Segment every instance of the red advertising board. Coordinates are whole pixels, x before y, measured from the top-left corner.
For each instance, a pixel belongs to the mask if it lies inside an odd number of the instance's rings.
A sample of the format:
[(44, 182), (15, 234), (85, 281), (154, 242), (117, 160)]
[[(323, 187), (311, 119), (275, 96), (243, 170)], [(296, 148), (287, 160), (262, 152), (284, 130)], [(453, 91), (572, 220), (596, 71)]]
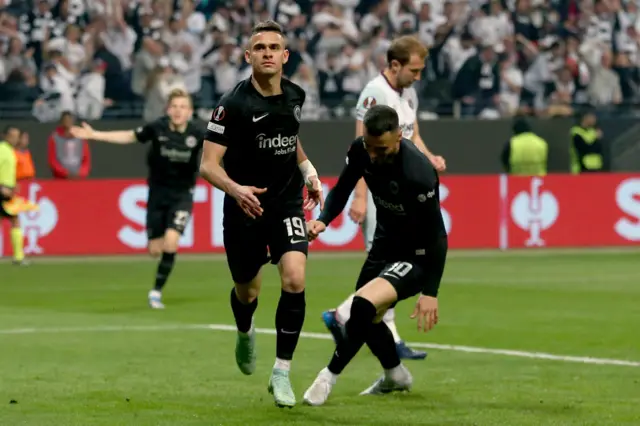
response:
[[(501, 176), (444, 176), (440, 190), (442, 209), (452, 248), (566, 247), (597, 246), (620, 246), (640, 243), (640, 175), (614, 174), (575, 175), (552, 175), (542, 178), (524, 178)], [(93, 180), (89, 181), (49, 181), (31, 182), (22, 186), (23, 195), (41, 206), (39, 212), (22, 215), (21, 222), (25, 236), (25, 251), (31, 255), (86, 255), (140, 253), (146, 249), (145, 212), (148, 187), (142, 180)], [(223, 193), (202, 182), (195, 189), (193, 216), (181, 241), (181, 251), (194, 253), (223, 252), (222, 229)], [(347, 217), (346, 210), (310, 248), (315, 251), (361, 250), (363, 246), (360, 228)], [(0, 239), (0, 255), (10, 252), (6, 231)], [(336, 178), (323, 178), (326, 193), (335, 183)]]

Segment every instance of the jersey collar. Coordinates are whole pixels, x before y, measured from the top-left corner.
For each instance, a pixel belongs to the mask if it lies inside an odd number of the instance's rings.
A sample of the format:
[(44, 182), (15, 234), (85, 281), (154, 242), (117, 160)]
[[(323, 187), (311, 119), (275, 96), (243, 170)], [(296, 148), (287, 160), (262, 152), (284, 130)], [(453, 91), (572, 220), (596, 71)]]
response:
[(381, 72), (381, 75), (386, 82), (389, 86), (389, 87), (395, 91), (399, 94), (402, 95), (403, 91), (403, 89), (399, 89), (397, 88), (392, 84), (384, 73), (385, 72)]

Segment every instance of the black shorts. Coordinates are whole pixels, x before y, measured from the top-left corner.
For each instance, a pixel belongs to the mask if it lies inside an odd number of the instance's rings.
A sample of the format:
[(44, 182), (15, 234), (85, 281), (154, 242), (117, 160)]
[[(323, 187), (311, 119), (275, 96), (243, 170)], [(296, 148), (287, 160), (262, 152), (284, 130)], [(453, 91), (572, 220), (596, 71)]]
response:
[(394, 252), (388, 248), (378, 249), (374, 244), (362, 268), (356, 284), (356, 291), (377, 277), (383, 278), (392, 284), (398, 294), (398, 300), (391, 307), (398, 302), (417, 295), (426, 286), (439, 286), (443, 275), (448, 247), (447, 238), (443, 236), (440, 240), (422, 253), (403, 257), (384, 254)]
[(293, 251), (308, 253), (307, 229), (304, 215), (301, 209), (294, 209), (287, 212), (274, 214), (253, 220), (242, 217), (228, 217), (225, 212), (223, 235), (228, 265), (234, 282), (240, 284), (248, 283), (257, 275), (262, 266), (270, 260), (272, 264), (278, 264), (281, 258), (285, 253)]
[(193, 190), (171, 190), (163, 188), (162, 189), (150, 187), (149, 192), (146, 222), (148, 240), (156, 239), (163, 237), (167, 229), (174, 229), (182, 235), (191, 217), (193, 206)]

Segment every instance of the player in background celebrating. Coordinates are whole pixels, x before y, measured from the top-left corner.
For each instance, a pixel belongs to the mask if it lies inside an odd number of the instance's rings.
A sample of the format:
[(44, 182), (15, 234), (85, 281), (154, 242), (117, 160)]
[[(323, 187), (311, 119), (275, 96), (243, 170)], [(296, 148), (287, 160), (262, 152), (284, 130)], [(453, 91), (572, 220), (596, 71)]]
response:
[(96, 131), (85, 123), (80, 127), (73, 127), (70, 132), (74, 137), (101, 141), (116, 144), (149, 143), (148, 159), (149, 173), (148, 179), (149, 191), (146, 222), (149, 253), (154, 257), (160, 257), (154, 287), (148, 294), (148, 303), (152, 309), (165, 309), (162, 300), (162, 291), (174, 266), (180, 237), (188, 223), (192, 212), (194, 188), (198, 171), (198, 162), (205, 131), (204, 127), (191, 121), (193, 110), (191, 98), (186, 92), (178, 89), (170, 92), (166, 116), (133, 130), (115, 131)]
[[(387, 53), (387, 67), (382, 73), (367, 84), (359, 97), (356, 114), (356, 138), (363, 135), (363, 120), (367, 111), (375, 105), (388, 105), (396, 111), (399, 117), (399, 124), (403, 137), (414, 142), (418, 149), (427, 156), (438, 172), (443, 172), (446, 167), (444, 159), (431, 153), (424, 144), (419, 132), (417, 116), (418, 98), (412, 84), (420, 79), (421, 72), (424, 68), (428, 50), (418, 39), (412, 36), (405, 36), (394, 39)], [(363, 232), (367, 253), (371, 249), (376, 228), (376, 206), (364, 180), (360, 179), (356, 187), (353, 201), (349, 213), (352, 220), (363, 225)], [(323, 313), (323, 320), (338, 344), (343, 335), (343, 326), (349, 318), (353, 299), (352, 295), (335, 310), (330, 310)], [(404, 359), (426, 359), (426, 352), (413, 350), (406, 345), (399, 336), (395, 322), (395, 309), (389, 309), (384, 320), (393, 334), (399, 356)]]
[[(243, 374), (252, 374), (255, 369), (256, 355), (253, 316), (257, 307), (261, 284), (261, 267), (270, 260), (278, 266), (282, 288), (275, 319), (277, 333), (276, 359), (268, 387), (279, 407), (293, 407), (296, 401), (289, 377), (290, 365), (305, 318), (305, 273), (308, 242), (303, 210), (302, 190), (305, 183), (310, 195), (303, 205), (307, 210), (322, 202), (321, 185), (316, 171), (302, 150), (298, 137), (300, 115), (306, 93), (298, 86), (282, 77), (282, 68), (289, 55), (281, 27), (276, 22), (268, 21), (255, 26), (244, 58), (252, 67), (252, 77), (242, 81), (223, 96), (212, 115), (205, 141), (200, 174), (213, 185), (226, 193), (224, 204), (224, 242), (229, 267), (234, 284), (229, 298), (237, 327), (236, 361)], [(224, 169), (220, 164), (224, 157)]]
[(411, 317), (418, 319), (418, 329), (429, 331), (438, 321), (438, 291), (446, 260), (447, 237), (440, 208), (438, 175), (432, 164), (418, 149), (414, 143), (402, 137), (397, 113), (388, 106), (377, 105), (371, 108), (364, 117), (364, 136), (356, 139), (351, 145), (345, 166), (336, 185), (328, 195), (325, 207), (317, 220), (308, 222), (309, 239), (314, 239), (340, 214), (356, 184), (364, 176), (378, 210), (378, 220), (374, 241), (356, 284), (356, 293), (352, 303), (350, 319), (346, 323), (346, 335), (339, 342), (328, 367), (322, 370), (304, 396), (304, 401), (311, 405), (322, 405), (327, 399), (338, 376), (365, 342), (384, 368), (384, 375), (361, 394), (383, 394), (398, 390), (408, 390), (412, 384), (412, 376), (400, 360), (391, 331), (382, 319), (386, 311), (402, 300), (421, 294)]

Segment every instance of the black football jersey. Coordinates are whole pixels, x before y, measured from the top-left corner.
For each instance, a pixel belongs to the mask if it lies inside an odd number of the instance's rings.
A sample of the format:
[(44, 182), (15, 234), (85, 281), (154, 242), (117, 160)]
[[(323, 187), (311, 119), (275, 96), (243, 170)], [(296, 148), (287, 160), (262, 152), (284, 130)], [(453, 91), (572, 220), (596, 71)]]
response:
[(193, 121), (189, 122), (184, 132), (178, 132), (170, 129), (170, 121), (168, 117), (161, 118), (135, 129), (136, 139), (141, 143), (150, 143), (147, 159), (149, 168), (149, 175), (148, 182), (150, 186), (160, 186), (178, 190), (194, 188), (199, 171), (199, 165), (201, 150), (204, 138), (205, 130), (204, 126)]
[[(305, 93), (303, 89), (286, 79), (281, 80), (282, 95), (264, 97), (255, 89), (250, 78), (240, 82), (222, 97), (214, 111), (208, 125), (205, 140), (227, 147), (223, 160), (225, 170), (230, 178), (239, 184), (267, 189), (266, 193), (258, 196), (266, 213), (281, 208), (289, 208), (302, 205), (303, 178), (297, 163), (297, 144), (300, 125), (301, 109), (305, 100)], [(225, 212), (229, 213), (237, 210), (236, 202), (228, 197), (225, 200)]]
[(382, 245), (391, 252), (413, 254), (434, 245), (446, 232), (440, 208), (439, 195), (439, 177), (433, 166), (424, 154), (419, 151), (415, 144), (405, 138), (401, 140), (399, 151), (389, 163), (381, 164), (373, 163), (364, 146), (363, 138), (359, 137), (351, 144), (346, 160), (346, 164), (336, 185), (329, 194), (325, 203), (325, 208), (319, 219), (326, 223), (338, 216), (343, 209), (358, 180), (363, 177), (372, 195), (377, 211), (374, 245)]

